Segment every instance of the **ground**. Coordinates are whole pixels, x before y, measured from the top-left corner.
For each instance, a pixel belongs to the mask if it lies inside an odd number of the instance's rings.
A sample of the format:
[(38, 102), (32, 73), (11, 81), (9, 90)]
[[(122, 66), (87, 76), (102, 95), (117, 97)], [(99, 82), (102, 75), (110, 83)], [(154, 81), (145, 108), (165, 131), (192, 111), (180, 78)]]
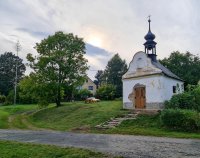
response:
[[(0, 140), (12, 140), (16, 141), (33, 143), (48, 144), (64, 147), (75, 147), (89, 149), (93, 150), (112, 154), (118, 156), (122, 156), (126, 158), (148, 158), (146, 157), (153, 158), (169, 158), (167, 157), (175, 158), (179, 157), (184, 158), (196, 158), (200, 157), (200, 140), (190, 139), (161, 138), (157, 137), (141, 136), (115, 135), (105, 134), (84, 134), (68, 132), (44, 131), (38, 131), (16, 130), (0, 130)], [(42, 152), (45, 148), (42, 149), (37, 150)], [(77, 150), (77, 155), (80, 151)], [(51, 151), (47, 151), (48, 154)], [(0, 153), (2, 152), (0, 149)]]
[(66, 148), (57, 147), (55, 146), (34, 144), (26, 143), (22, 143), (7, 141), (0, 141), (0, 149), (1, 147), (0, 153), (0, 157), (3, 158), (59, 158), (95, 158), (112, 158), (112, 156), (107, 154), (107, 155), (98, 152), (94, 152), (84, 149), (74, 148), (70, 147)]
[(0, 128), (8, 129), (24, 129), (41, 130), (45, 129), (54, 130), (67, 131), (91, 133), (98, 133), (121, 134), (141, 135), (162, 136), (167, 137), (188, 138), (200, 138), (200, 132), (192, 133), (180, 131), (175, 131), (169, 130), (165, 128), (160, 124), (159, 115), (148, 116), (142, 115), (137, 118), (138, 119), (124, 121), (121, 125), (114, 129), (102, 130), (96, 129), (95, 126), (117, 116), (122, 116), (130, 112), (122, 109), (122, 101), (104, 101), (98, 103), (90, 104), (86, 104), (82, 102), (64, 103), (64, 106), (57, 108), (53, 105), (45, 109), (38, 109), (38, 105), (24, 105), (10, 106), (0, 107)]
[[(164, 138), (167, 137), (192, 138), (200, 138), (200, 132), (193, 133), (178, 131), (172, 131), (164, 128), (160, 123), (159, 118), (159, 114), (155, 115), (139, 115), (136, 119), (123, 121), (122, 124), (115, 128), (102, 130), (94, 128), (95, 126), (115, 117), (121, 117), (131, 112), (127, 110), (122, 109), (122, 101), (102, 101), (102, 102), (91, 104), (86, 104), (82, 102), (64, 103), (64, 106), (57, 108), (53, 104), (48, 107), (40, 110), (37, 105), (0, 106), (0, 133), (0, 140), (6, 140), (55, 145), (63, 147), (75, 147), (88, 149), (113, 154), (117, 156), (120, 155), (124, 157), (200, 157), (200, 140), (190, 139), (180, 139)], [(27, 157), (22, 154), (30, 154), (34, 148), (38, 153), (45, 154), (43, 151), (48, 150), (53, 147), (45, 146), (17, 144), (14, 142), (10, 142), (0, 141), (0, 156), (6, 153), (15, 154), (7, 157)], [(71, 156), (59, 156), (62, 157), (73, 157), (74, 154), (79, 154), (74, 157), (105, 157), (108, 155), (103, 155), (99, 153), (72, 148), (62, 149), (55, 148), (55, 152), (58, 156), (69, 152)], [(158, 137), (130, 136), (131, 135), (141, 135), (162, 136), (163, 138)], [(17, 145), (19, 148), (15, 150), (10, 151), (10, 149), (15, 149)], [(97, 134), (82, 134), (84, 133), (99, 133)], [(43, 155), (41, 157), (50, 157), (49, 155)], [(129, 134), (127, 135), (119, 135), (121, 134)], [(14, 151), (16, 151), (17, 156), (16, 156)], [(29, 129), (33, 131), (24, 130)], [(47, 154), (51, 154), (48, 151)]]

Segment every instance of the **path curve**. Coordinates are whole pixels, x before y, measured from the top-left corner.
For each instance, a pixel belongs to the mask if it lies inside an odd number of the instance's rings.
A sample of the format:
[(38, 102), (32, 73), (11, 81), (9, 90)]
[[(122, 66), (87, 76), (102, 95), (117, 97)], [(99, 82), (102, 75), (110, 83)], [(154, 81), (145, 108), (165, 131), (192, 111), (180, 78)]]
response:
[(196, 139), (184, 139), (168, 138), (160, 137), (138, 136), (121, 135), (107, 134), (84, 134), (67, 132), (51, 131), (42, 131), (20, 130), (0, 130), (0, 140), (12, 140), (22, 142), (27, 142), (43, 144), (48, 144), (55, 145), (63, 147), (77, 147), (81, 148), (90, 149), (97, 151), (109, 153), (119, 156), (130, 158), (200, 158), (200, 140)]

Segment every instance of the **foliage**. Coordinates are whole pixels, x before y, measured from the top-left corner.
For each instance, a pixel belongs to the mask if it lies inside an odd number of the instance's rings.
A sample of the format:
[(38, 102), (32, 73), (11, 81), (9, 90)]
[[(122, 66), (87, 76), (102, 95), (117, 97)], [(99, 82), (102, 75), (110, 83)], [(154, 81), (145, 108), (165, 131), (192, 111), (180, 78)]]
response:
[(71, 147), (65, 148), (49, 145), (42, 145), (27, 143), (23, 143), (7, 141), (0, 141), (0, 145), (1, 151), (0, 149), (0, 154), (2, 158), (95, 158), (105, 158), (112, 157), (98, 152), (93, 152), (89, 150), (84, 149), (74, 148)]
[(172, 98), (168, 101), (165, 102), (165, 107), (168, 108), (179, 109), (177, 108), (184, 109), (188, 109), (200, 111), (200, 87), (199, 85), (197, 86), (193, 87), (187, 92), (186, 92), (172, 96)]
[(97, 89), (101, 86), (102, 80), (103, 71), (102, 70), (98, 70), (96, 75), (95, 76), (96, 80), (94, 80), (94, 82), (97, 86)]
[(97, 98), (99, 98), (103, 100), (111, 100), (115, 99), (116, 89), (117, 88), (113, 85), (109, 84), (104, 84), (106, 85), (102, 85), (98, 90), (97, 88), (96, 94)]
[(0, 104), (4, 103), (6, 100), (6, 96), (4, 95), (0, 95)]
[[(127, 70), (127, 65), (124, 59), (123, 61), (118, 54), (115, 54), (108, 62), (107, 66), (102, 75), (100, 75), (101, 84), (111, 84), (115, 86), (116, 88), (115, 98), (116, 97), (121, 97), (122, 95), (122, 77), (125, 73)], [(98, 71), (96, 75), (97, 77), (98, 73)]]
[(90, 91), (86, 89), (80, 89), (82, 90), (77, 90), (75, 94), (75, 99), (78, 100), (84, 100), (89, 97), (93, 95), (92, 94), (91, 91)]
[(18, 72), (17, 84), (20, 81), (23, 76), (26, 69), (25, 65), (22, 63), (23, 61), (22, 59), (17, 56), (16, 56), (11, 52), (5, 52), (5, 53), (0, 55), (0, 93), (7, 96), (10, 90), (14, 89), (14, 87), (16, 76), (16, 64), (18, 67), (18, 69), (17, 74)]
[(54, 35), (50, 36), (46, 39), (44, 39), (39, 43), (36, 44), (35, 48), (39, 54), (38, 58), (34, 58), (31, 54), (27, 54), (27, 58), (30, 63), (30, 65), (35, 71), (39, 79), (40, 83), (44, 84), (51, 85), (51, 89), (48, 89), (54, 91), (52, 97), (55, 99), (57, 106), (61, 106), (61, 90), (68, 86), (75, 86), (83, 79), (85, 75), (85, 71), (88, 69), (87, 65), (87, 61), (84, 57), (85, 51), (85, 44), (83, 41), (83, 39), (73, 35), (72, 33), (68, 34), (64, 34), (64, 33), (60, 31), (55, 33)]
[(163, 111), (162, 112), (160, 118), (163, 125), (169, 128), (177, 130), (188, 131), (195, 131), (200, 130), (200, 116), (198, 112), (193, 111), (189, 110), (173, 109), (167, 109)]
[[(33, 103), (37, 102), (40, 107), (48, 106), (49, 103), (53, 101), (54, 97), (54, 91), (52, 90), (56, 89), (53, 87), (55, 86), (50, 83), (46, 82), (42, 82), (42, 81), (38, 75), (34, 73), (29, 74), (31, 75), (25, 77), (24, 79), (20, 81), (19, 86), (20, 90), (19, 94), (21, 102), (24, 103)], [(60, 93), (63, 94), (63, 92)]]
[(189, 52), (187, 52), (184, 54), (177, 51), (173, 52), (172, 52), (170, 56), (167, 58), (162, 59), (164, 60), (160, 60), (160, 61), (164, 66), (168, 68), (174, 73), (182, 79), (184, 80), (186, 85), (189, 84), (196, 85), (198, 82), (200, 78), (200, 59), (198, 56), (194, 55)]

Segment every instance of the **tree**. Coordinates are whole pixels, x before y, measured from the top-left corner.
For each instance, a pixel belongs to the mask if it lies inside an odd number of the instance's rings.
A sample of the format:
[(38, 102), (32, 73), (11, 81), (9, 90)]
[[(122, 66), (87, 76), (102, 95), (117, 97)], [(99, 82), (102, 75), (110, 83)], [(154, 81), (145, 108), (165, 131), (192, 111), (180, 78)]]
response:
[(46, 83), (50, 84), (53, 91), (54, 91), (54, 95), (57, 106), (61, 106), (61, 90), (66, 86), (70, 86), (77, 85), (82, 78), (84, 78), (86, 74), (85, 73), (88, 68), (87, 65), (87, 61), (84, 57), (85, 51), (85, 44), (83, 41), (83, 39), (73, 35), (72, 33), (68, 34), (64, 34), (64, 33), (60, 31), (55, 33), (54, 35), (50, 36), (46, 39), (44, 39), (39, 43), (36, 44), (35, 48), (39, 54), (38, 58), (34, 58), (31, 54), (27, 54), (27, 58), (30, 63), (31, 68), (32, 67), (42, 83)]
[(94, 80), (94, 82), (97, 86), (97, 90), (99, 87), (99, 85), (100, 87), (102, 82), (101, 78), (102, 80), (103, 71), (102, 70), (98, 70), (96, 75), (95, 76), (96, 80)]
[(25, 77), (20, 81), (19, 86), (19, 96), (21, 103), (33, 103), (37, 102), (39, 105), (40, 106), (47, 106), (49, 102), (52, 102), (55, 98), (54, 93), (54, 89), (55, 89), (53, 84), (47, 82), (43, 82), (44, 80), (35, 73), (31, 73), (30, 75)]
[(13, 89), (14, 87), (16, 75), (16, 65), (18, 65), (17, 74), (18, 72), (17, 83), (22, 79), (22, 78), (26, 69), (25, 65), (22, 63), (23, 61), (22, 59), (17, 56), (16, 56), (11, 52), (5, 52), (4, 54), (0, 55), (0, 92), (4, 95), (8, 95), (9, 91)]
[(123, 61), (118, 54), (115, 54), (108, 63), (105, 70), (104, 71), (101, 79), (104, 84), (111, 84), (115, 86), (116, 86), (116, 97), (121, 97), (122, 95), (122, 77), (125, 73), (127, 70), (127, 65), (124, 59)]
[(106, 84), (104, 85), (103, 85), (97, 89), (96, 94), (97, 98), (99, 98), (105, 100), (113, 100), (116, 94), (116, 87), (110, 84)]
[(185, 85), (191, 84), (196, 85), (200, 79), (200, 61), (199, 57), (194, 55), (189, 52), (187, 52), (184, 54), (177, 51), (173, 52), (172, 52), (170, 56), (167, 58), (162, 59), (164, 60), (160, 60), (160, 61), (163, 65), (169, 69), (178, 76), (185, 81)]

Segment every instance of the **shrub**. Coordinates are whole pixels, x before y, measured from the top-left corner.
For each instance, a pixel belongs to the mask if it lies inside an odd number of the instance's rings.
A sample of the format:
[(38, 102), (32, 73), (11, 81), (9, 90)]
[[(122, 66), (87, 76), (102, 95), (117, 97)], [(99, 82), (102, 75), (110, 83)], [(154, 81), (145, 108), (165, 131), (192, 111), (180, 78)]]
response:
[(185, 92), (181, 94), (179, 94), (172, 96), (172, 97), (169, 101), (165, 102), (165, 106), (166, 108), (170, 108), (177, 109), (177, 108), (182, 109), (188, 109), (195, 110), (200, 112), (200, 85), (195, 85), (197, 86), (190, 86), (188, 89), (187, 87), (188, 91), (189, 92)]
[(110, 84), (106, 85), (102, 85), (98, 90), (97, 88), (96, 94), (97, 98), (99, 98), (105, 100), (113, 100), (115, 98), (116, 92), (116, 87)]
[(177, 109), (177, 108), (184, 109), (195, 109), (196, 105), (195, 100), (193, 95), (188, 92), (183, 93), (179, 94), (172, 96), (173, 97), (169, 100), (171, 101), (165, 102), (165, 106), (166, 108), (170, 108)]
[(6, 101), (6, 97), (4, 95), (0, 95), (0, 104), (5, 102)]
[(166, 127), (172, 129), (186, 131), (196, 131), (200, 129), (200, 121), (199, 123), (200, 116), (198, 112), (190, 110), (172, 109), (166, 109), (161, 112), (160, 119), (162, 124)]
[(198, 110), (196, 111), (200, 111), (200, 86), (197, 86), (192, 92), (191, 90), (191, 95), (195, 98), (193, 99), (195, 103), (195, 105), (193, 105), (193, 109)]
[(85, 89), (82, 89), (76, 92), (75, 93), (75, 99), (78, 100), (83, 100), (87, 98), (92, 96), (93, 95), (89, 90)]

